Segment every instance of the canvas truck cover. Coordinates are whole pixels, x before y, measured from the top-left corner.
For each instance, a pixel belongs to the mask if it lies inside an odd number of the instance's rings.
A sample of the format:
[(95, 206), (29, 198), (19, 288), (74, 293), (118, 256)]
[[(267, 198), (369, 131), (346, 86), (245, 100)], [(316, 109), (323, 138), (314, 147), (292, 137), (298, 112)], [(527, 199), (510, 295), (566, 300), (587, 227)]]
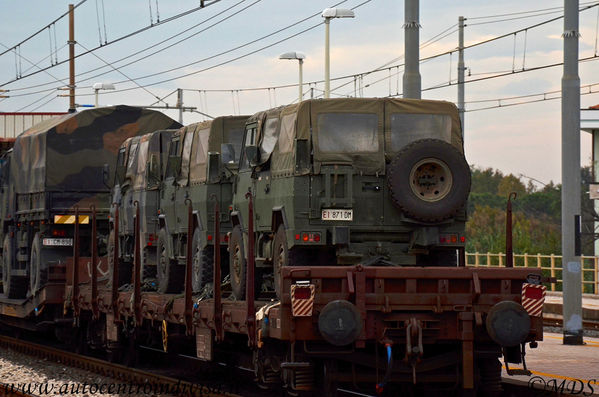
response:
[[(322, 163), (351, 164), (357, 170), (370, 174), (381, 174), (385, 172), (385, 159), (391, 160), (402, 146), (414, 140), (430, 138), (445, 140), (463, 154), (463, 140), (458, 110), (453, 103), (443, 101), (382, 98), (337, 98), (305, 100), (300, 103), (257, 113), (249, 119), (248, 123), (257, 122), (259, 134), (257, 141), (260, 148), (260, 165), (272, 158), (272, 175), (282, 176), (292, 174), (295, 169), (294, 149), (295, 139), (312, 141), (314, 170), (318, 173)], [(337, 115), (331, 119), (340, 133), (333, 145), (343, 149), (343, 142), (352, 143), (353, 139), (351, 132), (357, 124), (353, 122), (352, 116), (372, 116), (372, 140), (368, 146), (369, 152), (359, 152), (346, 149), (323, 151), (319, 145), (323, 128), (331, 128), (331, 123), (320, 123), (321, 115)], [(273, 123), (280, 119), (278, 125)]]
[[(127, 138), (152, 132), (156, 130), (179, 128), (180, 124), (162, 113), (150, 110), (122, 105), (108, 107), (96, 108), (65, 115), (44, 121), (31, 127), (16, 138), (13, 155), (14, 166), (10, 167), (17, 194), (44, 192), (109, 192), (111, 187), (104, 184), (102, 171), (105, 163), (109, 165), (111, 174), (115, 171), (116, 160), (119, 148)], [(107, 183), (112, 183), (112, 177)]]

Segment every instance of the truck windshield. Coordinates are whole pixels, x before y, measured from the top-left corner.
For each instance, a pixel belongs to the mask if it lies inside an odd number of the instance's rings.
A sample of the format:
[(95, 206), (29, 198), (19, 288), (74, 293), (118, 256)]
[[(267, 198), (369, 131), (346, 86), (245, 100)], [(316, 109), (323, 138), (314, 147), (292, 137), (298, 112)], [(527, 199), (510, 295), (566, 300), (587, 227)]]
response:
[(451, 143), (451, 128), (452, 124), (450, 116), (445, 114), (417, 114), (393, 113), (391, 116), (391, 135), (390, 140), (392, 152), (397, 152), (405, 146), (415, 141), (423, 139), (432, 138), (441, 140)]
[(358, 113), (323, 113), (318, 115), (317, 119), (318, 139), (318, 145), (321, 152), (326, 153), (351, 153), (378, 152), (379, 148), (378, 131), (378, 117), (376, 114)]

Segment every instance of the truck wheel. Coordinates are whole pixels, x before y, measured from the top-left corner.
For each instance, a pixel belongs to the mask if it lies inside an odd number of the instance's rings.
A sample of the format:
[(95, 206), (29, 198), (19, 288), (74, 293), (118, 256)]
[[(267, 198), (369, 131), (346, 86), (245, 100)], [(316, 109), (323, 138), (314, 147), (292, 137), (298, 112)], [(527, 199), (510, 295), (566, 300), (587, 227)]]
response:
[(193, 252), (192, 269), (192, 289), (194, 293), (200, 293), (207, 284), (213, 282), (213, 274), (214, 250), (212, 246), (204, 246), (202, 243), (200, 236), (200, 230), (196, 228), (193, 235), (192, 252)]
[(3, 243), (2, 268), (3, 291), (6, 297), (12, 299), (24, 298), (26, 296), (27, 288), (27, 282), (26, 278), (16, 276), (12, 275), (13, 249), (11, 240), (9, 236), (6, 236)]
[(37, 232), (33, 238), (30, 259), (30, 279), (29, 286), (31, 294), (35, 296), (47, 282), (48, 278), (48, 264), (42, 258), (42, 250), (39, 231)]
[(243, 234), (239, 225), (236, 225), (232, 230), (229, 242), (229, 262), (231, 286), (233, 296), (238, 300), (245, 300), (246, 284), (246, 271), (247, 267), (244, 247)]
[(281, 297), (281, 272), (283, 266), (290, 266), (294, 264), (294, 261), (292, 255), (292, 251), (288, 249), (287, 237), (284, 226), (281, 224), (278, 228), (274, 238), (273, 245), (272, 261), (273, 265), (274, 285), (277, 298)]
[(465, 205), (470, 190), (471, 176), (469, 167), (462, 153), (449, 143), (435, 139), (423, 139), (408, 145), (399, 152), (388, 168), (388, 185), (394, 204), (409, 217), (426, 222), (438, 222), (452, 217)]
[(159, 293), (180, 293), (183, 288), (182, 288), (184, 273), (172, 258), (168, 248), (167, 239), (168, 237), (165, 229), (161, 229), (158, 236), (157, 255), (157, 268), (158, 290)]

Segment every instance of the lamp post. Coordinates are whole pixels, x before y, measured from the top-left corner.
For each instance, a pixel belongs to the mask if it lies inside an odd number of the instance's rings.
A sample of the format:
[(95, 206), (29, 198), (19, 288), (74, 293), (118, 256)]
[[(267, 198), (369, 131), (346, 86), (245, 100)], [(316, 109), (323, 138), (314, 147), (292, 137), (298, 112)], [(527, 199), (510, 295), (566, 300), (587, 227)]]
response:
[(354, 18), (355, 16), (354, 12), (350, 9), (334, 8), (326, 8), (322, 13), (322, 17), (325, 18), (325, 88), (324, 97), (329, 99), (330, 95), (330, 59), (329, 44), (330, 20), (334, 18)]
[(299, 66), (299, 102), (303, 101), (303, 61), (305, 58), (305, 54), (297, 51), (292, 52), (288, 52), (280, 55), (278, 59), (298, 60)]
[(98, 107), (98, 94), (100, 90), (114, 90), (115, 88), (114, 84), (110, 83), (94, 83), (93, 86), (94, 91), (95, 95), (95, 107)]

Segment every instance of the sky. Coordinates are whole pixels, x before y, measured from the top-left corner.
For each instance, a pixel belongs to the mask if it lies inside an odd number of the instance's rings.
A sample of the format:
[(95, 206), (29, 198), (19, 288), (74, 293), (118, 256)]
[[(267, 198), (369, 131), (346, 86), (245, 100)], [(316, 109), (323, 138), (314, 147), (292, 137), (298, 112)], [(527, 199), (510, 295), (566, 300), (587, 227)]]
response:
[[(183, 88), (183, 104), (210, 116), (246, 114), (297, 101), (298, 62), (277, 59), (281, 53), (299, 50), (307, 55), (304, 64), (304, 98), (322, 96), (324, 69), (324, 27), (321, 10), (333, 6), (354, 9), (356, 18), (331, 20), (331, 79), (332, 96), (383, 97), (402, 93), (404, 2), (395, 0), (239, 0), (205, 1), (206, 7), (177, 18), (173, 18), (199, 6), (199, 1), (163, 0), (87, 0), (75, 9), (75, 54), (95, 50), (76, 59), (76, 104), (94, 104), (93, 83), (115, 83), (116, 91), (100, 91), (99, 105), (176, 105), (176, 88)], [(561, 101), (557, 99), (561, 85), (562, 66), (534, 69), (562, 61), (563, 19), (542, 23), (562, 15), (563, 1), (498, 1), (431, 0), (420, 3), (420, 59), (457, 49), (458, 43), (457, 24), (459, 15), (466, 18), (464, 34), (466, 46), (501, 36), (506, 37), (465, 50), (466, 79), (465, 152), (469, 163), (481, 168), (490, 167), (545, 183), (561, 181)], [(0, 86), (9, 98), (0, 99), (0, 112), (51, 112), (68, 110), (68, 99), (60, 88), (68, 85), (68, 63), (40, 71), (68, 58), (68, 18), (63, 18), (19, 46), (16, 56), (13, 47), (67, 12), (69, 1), (30, 0), (26, 2), (0, 0), (0, 54)], [(457, 52), (421, 62), (422, 98), (457, 101)], [(579, 66), (581, 85), (598, 84), (597, 34), (599, 2), (581, 1), (580, 24), (580, 58), (590, 58)], [(591, 165), (591, 135), (581, 131), (581, 165)], [(599, 103), (599, 84), (584, 90), (593, 93), (581, 96), (582, 109)], [(205, 120), (201, 113), (184, 112), (184, 124)], [(164, 112), (177, 119), (177, 110)], [(536, 102), (514, 106), (505, 105), (528, 101)], [(145, 27), (145, 31), (122, 38)], [(391, 68), (369, 73), (383, 66)], [(502, 72), (506, 76), (489, 78)]]

